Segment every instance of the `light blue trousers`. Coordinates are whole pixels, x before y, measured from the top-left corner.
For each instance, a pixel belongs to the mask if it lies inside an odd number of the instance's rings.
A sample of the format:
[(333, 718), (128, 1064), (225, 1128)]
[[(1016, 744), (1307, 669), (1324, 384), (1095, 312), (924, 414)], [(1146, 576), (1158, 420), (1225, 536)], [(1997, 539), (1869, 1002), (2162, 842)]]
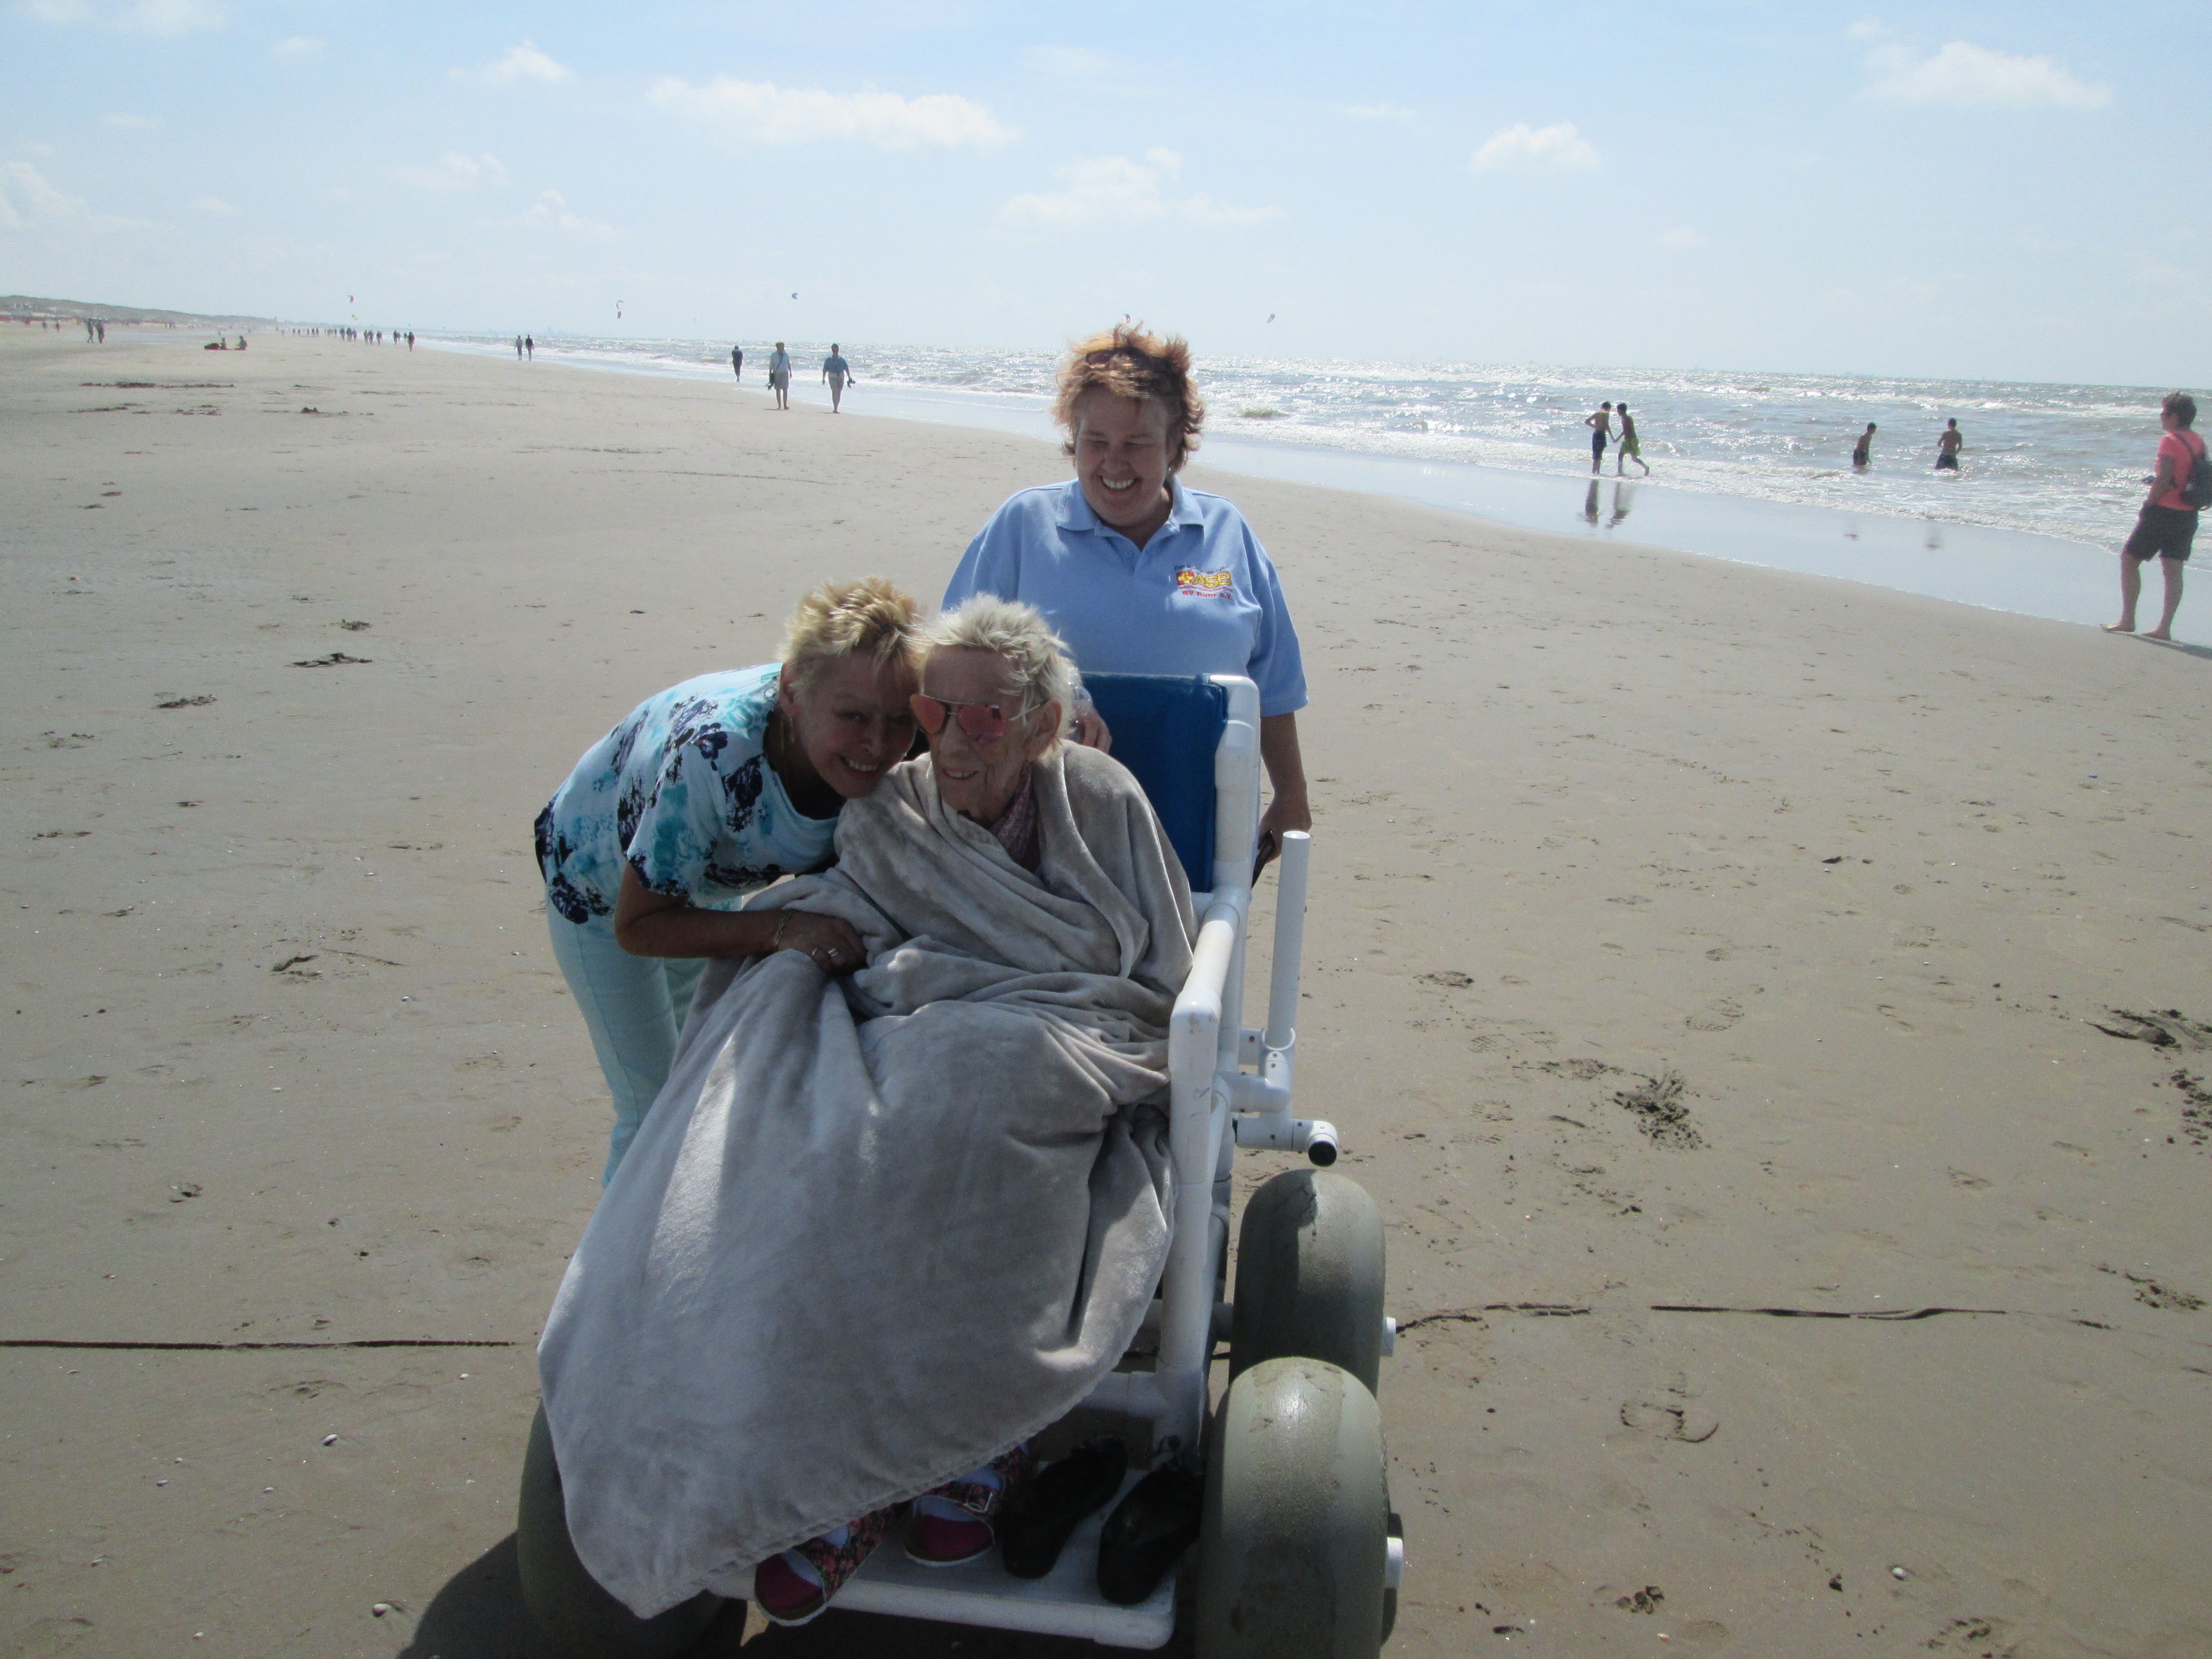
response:
[(615, 1119), (602, 1184), (611, 1180), (649, 1109), (667, 1079), (682, 1025), (706, 962), (633, 956), (617, 943), (611, 919), (595, 918), (580, 927), (548, 908), (552, 951), (586, 1025), (613, 1100)]

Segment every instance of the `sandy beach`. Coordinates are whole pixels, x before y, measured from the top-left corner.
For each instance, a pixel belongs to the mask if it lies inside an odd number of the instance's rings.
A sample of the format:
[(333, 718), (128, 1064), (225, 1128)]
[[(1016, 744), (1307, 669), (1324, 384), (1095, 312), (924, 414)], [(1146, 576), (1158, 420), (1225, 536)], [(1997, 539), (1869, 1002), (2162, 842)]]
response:
[[(1381, 1389), (1409, 1566), (1394, 1653), (2191, 1656), (2212, 1651), (2212, 655), (1820, 578), (1512, 529), (1417, 505), (1206, 472), (1190, 480), (1236, 498), (1281, 567), (1313, 685), (1302, 730), (1317, 811), (1299, 1090), (1385, 1212), (1401, 1343)], [(643, 696), (697, 672), (764, 659), (792, 600), (824, 575), (883, 572), (933, 600), (972, 532), (1010, 490), (1065, 476), (1047, 445), (946, 427), (772, 408), (764, 390), (264, 336), (246, 353), (0, 332), (9, 999), (0, 1219), (0, 1654), (504, 1656), (533, 1650), (514, 1583), (513, 1514), (541, 1318), (594, 1200), (609, 1114), (603, 1083), (548, 949), (530, 822), (581, 750)], [(1089, 1648), (842, 1615), (795, 1633), (718, 1629), (708, 1650), (796, 1655), (1077, 1654)]]

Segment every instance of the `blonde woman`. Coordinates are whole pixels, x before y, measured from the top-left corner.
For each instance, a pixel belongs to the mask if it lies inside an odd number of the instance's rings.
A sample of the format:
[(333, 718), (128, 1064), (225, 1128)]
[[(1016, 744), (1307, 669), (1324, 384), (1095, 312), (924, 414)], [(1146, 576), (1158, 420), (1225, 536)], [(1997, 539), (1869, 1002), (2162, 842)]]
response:
[(788, 621), (779, 662), (700, 676), (648, 698), (587, 750), (535, 823), (554, 953), (585, 1019), (613, 1097), (616, 1120), (603, 1179), (610, 1181), (665, 1077), (704, 961), (797, 951), (831, 974), (849, 972), (862, 963), (860, 936), (840, 919), (800, 912), (745, 912), (733, 907), (782, 875), (818, 868), (829, 860), (842, 804), (868, 795), (913, 744), (918, 603), (884, 580), (822, 585), (802, 599)]

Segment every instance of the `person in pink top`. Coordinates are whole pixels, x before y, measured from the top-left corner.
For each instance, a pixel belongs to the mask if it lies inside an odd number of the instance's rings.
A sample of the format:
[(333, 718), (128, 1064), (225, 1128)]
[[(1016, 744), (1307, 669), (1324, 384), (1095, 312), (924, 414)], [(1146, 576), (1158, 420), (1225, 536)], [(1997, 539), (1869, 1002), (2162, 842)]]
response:
[(2164, 434), (2158, 447), (2155, 473), (2145, 482), (2150, 486), (2136, 527), (2121, 550), (2122, 615), (2106, 631), (2135, 633), (2143, 562), (2154, 556), (2160, 559), (2165, 586), (2163, 612), (2159, 625), (2142, 637), (2168, 641), (2183, 591), (2184, 567), (2190, 557), (2200, 511), (2185, 501), (2181, 492), (2197, 461), (2206, 454), (2205, 441), (2192, 431), (2197, 409), (2193, 398), (2177, 391), (2163, 399), (2161, 421)]

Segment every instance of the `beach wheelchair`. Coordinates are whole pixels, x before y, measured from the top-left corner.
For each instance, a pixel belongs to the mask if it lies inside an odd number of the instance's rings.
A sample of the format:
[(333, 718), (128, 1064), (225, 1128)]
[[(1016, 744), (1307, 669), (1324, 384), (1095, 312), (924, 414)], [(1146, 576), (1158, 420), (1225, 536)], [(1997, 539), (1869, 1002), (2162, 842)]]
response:
[[(954, 1568), (912, 1562), (895, 1531), (839, 1592), (830, 1608), (1087, 1639), (1112, 1648), (1158, 1649), (1172, 1638), (1180, 1605), (1194, 1617), (1198, 1659), (1355, 1659), (1376, 1654), (1394, 1626), (1403, 1554), (1401, 1524), (1390, 1508), (1376, 1389), (1379, 1363), (1395, 1346), (1395, 1323), (1383, 1314), (1385, 1236), (1377, 1206), (1359, 1185), (1332, 1170), (1339, 1141), (1333, 1124), (1293, 1115), (1292, 1089), (1310, 836), (1286, 835), (1281, 855), (1266, 1024), (1242, 1024), (1261, 781), (1258, 690), (1247, 678), (1095, 675), (1085, 682), (1113, 734), (1113, 753), (1142, 785), (1189, 878), (1200, 927), (1190, 972), (1171, 1015), (1170, 1154), (1176, 1176), (1170, 1248), (1157, 1297), (1135, 1343), (1069, 1419), (1116, 1432), (1132, 1449), (1124, 1496), (1148, 1467), (1195, 1450), (1204, 1460), (1204, 1500), (1198, 1542), (1148, 1596), (1131, 1606), (1109, 1601), (1097, 1583), (1099, 1543), (1111, 1503), (1081, 1523), (1044, 1577), (1017, 1579), (992, 1555)], [(641, 1658), (682, 1653), (726, 1607), (713, 1594), (641, 1620), (589, 1578), (569, 1542), (550, 1436), (540, 1410), (526, 1459), (517, 1536), (523, 1596), (541, 1631), (562, 1653)], [(1275, 1173), (1246, 1204), (1231, 1276), (1231, 1169), (1239, 1149), (1303, 1154), (1309, 1165)], [(1217, 1403), (1209, 1382), (1218, 1347), (1227, 1343), (1228, 1385)]]

